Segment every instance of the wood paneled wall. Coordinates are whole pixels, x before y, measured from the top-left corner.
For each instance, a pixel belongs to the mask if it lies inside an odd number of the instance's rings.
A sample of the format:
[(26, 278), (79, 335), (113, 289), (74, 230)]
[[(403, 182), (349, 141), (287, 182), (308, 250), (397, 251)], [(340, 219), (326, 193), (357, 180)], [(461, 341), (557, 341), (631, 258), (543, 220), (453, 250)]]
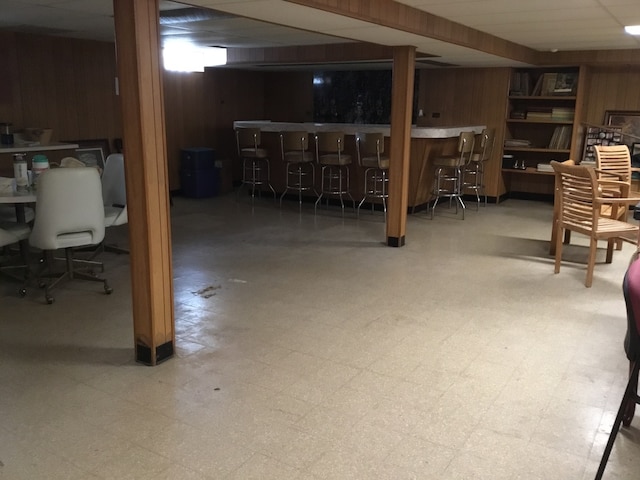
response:
[(485, 170), (485, 181), (488, 195), (493, 197), (504, 194), (506, 190), (502, 179), (501, 170), (502, 163), (501, 148), (504, 138), (504, 130), (510, 72), (509, 68), (499, 68), (457, 69), (450, 68), (446, 69), (426, 69), (420, 70), (418, 97), (418, 108), (423, 110), (425, 116), (420, 119), (420, 124), (426, 126), (444, 126), (485, 124), (496, 129), (494, 150)]
[(3, 58), (1, 75), (2, 83), (0, 98), (0, 121), (13, 123), (16, 129), (27, 127), (53, 128), (53, 140), (108, 138), (118, 137), (121, 133), (121, 115), (115, 89), (115, 51), (112, 43), (43, 36), (8, 33), (0, 33), (0, 54)]
[(603, 124), (606, 110), (623, 110), (640, 111), (640, 65), (633, 66), (611, 67), (589, 67), (587, 71), (587, 88), (583, 113), (583, 120), (588, 123), (595, 124)]
[(274, 121), (297, 122), (313, 122), (313, 72), (303, 71), (305, 72), (270, 72), (264, 74), (265, 92), (269, 92), (264, 98), (264, 116)]
[[(17, 129), (25, 127), (48, 127), (54, 130), (54, 140), (106, 138), (110, 140), (127, 136), (122, 130), (119, 102), (115, 88), (115, 49), (112, 43), (2, 32), (0, 39), (0, 122), (12, 122)], [(312, 121), (313, 111), (312, 72), (260, 72), (223, 68), (188, 74), (168, 72), (163, 73), (170, 189), (180, 189), (179, 169), (180, 149), (201, 146), (215, 148), (219, 158), (236, 159), (236, 148), (232, 125), (234, 120), (265, 119), (288, 121)], [(486, 181), (491, 197), (505, 193), (500, 170), (509, 77), (509, 68), (420, 69), (418, 105), (426, 115), (419, 120), (426, 125), (486, 124), (496, 128), (496, 147), (488, 168)], [(594, 66), (587, 69), (587, 86), (582, 121), (601, 124), (606, 110), (640, 110), (640, 65), (624, 66)]]
[(165, 109), (165, 122), (169, 187), (172, 191), (180, 188), (180, 161), (181, 149), (192, 147), (215, 147), (215, 140), (207, 127), (207, 109), (204, 103), (204, 73), (192, 73), (168, 72), (164, 71), (163, 82)]

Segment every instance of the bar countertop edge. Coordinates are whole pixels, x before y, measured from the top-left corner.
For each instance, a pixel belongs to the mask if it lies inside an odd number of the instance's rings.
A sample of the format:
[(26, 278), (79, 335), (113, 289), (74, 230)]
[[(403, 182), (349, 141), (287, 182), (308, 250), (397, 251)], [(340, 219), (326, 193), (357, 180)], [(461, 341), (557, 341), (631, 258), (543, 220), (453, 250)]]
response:
[[(381, 133), (388, 137), (390, 134), (390, 125), (366, 124), (330, 123), (303, 123), (273, 122), (266, 120), (252, 120), (248, 121), (234, 121), (234, 128), (240, 127), (251, 128), (259, 128), (265, 132), (295, 131), (301, 130), (313, 133), (324, 131), (341, 131), (348, 135), (352, 135), (356, 133)], [(411, 133), (411, 138), (447, 138), (456, 137), (463, 131), (472, 131), (478, 135), (487, 126), (483, 125), (466, 125), (464, 126), (428, 127), (422, 127), (412, 126)]]

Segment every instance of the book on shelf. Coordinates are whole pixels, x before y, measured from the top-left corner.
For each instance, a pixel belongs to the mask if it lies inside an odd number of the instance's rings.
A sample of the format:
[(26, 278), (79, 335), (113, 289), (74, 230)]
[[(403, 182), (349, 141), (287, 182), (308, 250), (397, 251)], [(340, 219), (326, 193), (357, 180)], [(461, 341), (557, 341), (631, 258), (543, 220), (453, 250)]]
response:
[(530, 76), (529, 72), (523, 72), (515, 71), (512, 73), (509, 94), (512, 96), (527, 96), (531, 94), (530, 85)]
[(549, 149), (555, 149), (564, 150), (569, 149), (570, 143), (571, 142), (572, 126), (570, 125), (562, 125), (555, 128), (548, 146)]
[(555, 120), (573, 121), (575, 114), (575, 109), (567, 107), (553, 107), (552, 110), (551, 118)]
[(538, 76), (538, 77), (531, 91), (530, 95), (535, 96), (569, 96), (576, 95), (578, 75), (577, 72), (547, 72)]
[(552, 112), (553, 114), (552, 108), (546, 107), (534, 107), (532, 106), (527, 109), (526, 119), (531, 120), (547, 120), (552, 118)]
[(551, 95), (566, 95), (570, 96), (576, 94), (577, 84), (577, 72), (564, 72), (562, 73), (558, 73), (556, 78), (556, 82)]
[(551, 96), (553, 92), (556, 87), (558, 73), (553, 73), (549, 72), (542, 75), (542, 81), (541, 85), (540, 96)]
[(505, 139), (504, 142), (504, 146), (507, 147), (529, 147), (531, 146), (531, 142), (529, 140), (523, 139)]
[(552, 173), (554, 172), (553, 168), (550, 163), (538, 163), (537, 166), (537, 171), (542, 172), (548, 172)]
[(541, 95), (541, 91), (543, 80), (544, 75), (540, 75), (537, 80), (531, 93), (532, 96), (539, 96)]

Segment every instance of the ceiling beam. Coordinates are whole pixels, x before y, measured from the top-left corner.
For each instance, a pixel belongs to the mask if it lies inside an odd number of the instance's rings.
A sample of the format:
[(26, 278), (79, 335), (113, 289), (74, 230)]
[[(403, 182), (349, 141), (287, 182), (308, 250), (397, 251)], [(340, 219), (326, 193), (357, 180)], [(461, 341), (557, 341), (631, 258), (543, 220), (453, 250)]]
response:
[[(393, 57), (393, 47), (361, 42), (347, 42), (349, 43), (282, 47), (254, 48), (227, 48), (227, 66), (259, 65), (308, 64), (327, 64), (334, 63), (391, 61)], [(420, 58), (431, 58), (426, 55), (420, 55)]]
[(283, 0), (288, 2), (317, 9), (355, 19), (434, 39), (525, 63), (534, 64), (538, 62), (539, 51), (500, 38), (392, 0)]

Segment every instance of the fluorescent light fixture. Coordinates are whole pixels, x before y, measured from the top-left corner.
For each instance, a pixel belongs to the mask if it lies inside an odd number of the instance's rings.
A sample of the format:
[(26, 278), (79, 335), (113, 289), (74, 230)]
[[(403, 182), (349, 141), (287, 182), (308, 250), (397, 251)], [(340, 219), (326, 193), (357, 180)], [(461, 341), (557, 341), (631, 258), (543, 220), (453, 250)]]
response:
[(633, 25), (629, 26), (625, 26), (625, 32), (632, 35), (640, 35), (640, 25)]
[(164, 68), (167, 70), (183, 72), (203, 72), (205, 67), (214, 66), (225, 65), (227, 61), (227, 49), (218, 47), (199, 47), (190, 43), (184, 42), (170, 42), (162, 49)]

